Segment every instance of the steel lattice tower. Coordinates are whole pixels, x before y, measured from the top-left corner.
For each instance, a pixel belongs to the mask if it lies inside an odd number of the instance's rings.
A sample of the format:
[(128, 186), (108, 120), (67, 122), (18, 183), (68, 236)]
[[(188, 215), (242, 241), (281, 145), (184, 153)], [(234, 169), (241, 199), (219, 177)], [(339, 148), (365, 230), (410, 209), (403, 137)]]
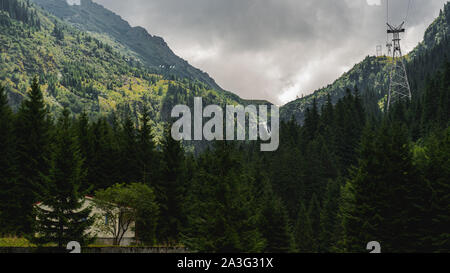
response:
[(392, 43), (387, 42), (386, 44), (387, 52), (387, 56), (390, 56), (392, 53)]
[(382, 55), (382, 46), (381, 45), (377, 45), (376, 48), (376, 55), (377, 57), (381, 57)]
[(393, 34), (393, 38), (392, 65), (390, 73), (390, 79), (388, 99), (387, 110), (388, 111), (393, 103), (400, 100), (407, 99), (411, 100), (412, 96), (407, 74), (404, 62), (400, 45), (400, 34), (405, 32), (404, 26), (404, 22), (397, 27), (393, 27), (388, 22), (388, 34)]

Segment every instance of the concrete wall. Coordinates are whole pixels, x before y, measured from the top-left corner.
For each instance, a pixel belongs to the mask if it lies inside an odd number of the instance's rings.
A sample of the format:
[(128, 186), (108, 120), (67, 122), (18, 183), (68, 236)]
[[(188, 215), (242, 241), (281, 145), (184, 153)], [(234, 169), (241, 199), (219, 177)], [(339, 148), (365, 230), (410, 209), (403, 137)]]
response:
[[(82, 249), (82, 253), (145, 253), (182, 253), (186, 253), (190, 252), (185, 248), (181, 248), (157, 247), (87, 247)], [(68, 253), (69, 251), (65, 249), (61, 249), (56, 247), (40, 248), (14, 247), (0, 247), (0, 253)]]
[[(93, 245), (102, 246), (113, 246), (114, 244), (114, 239), (112, 238), (96, 238), (94, 243), (93, 244)], [(120, 246), (125, 246), (136, 245), (135, 238), (124, 237), (121, 241)]]

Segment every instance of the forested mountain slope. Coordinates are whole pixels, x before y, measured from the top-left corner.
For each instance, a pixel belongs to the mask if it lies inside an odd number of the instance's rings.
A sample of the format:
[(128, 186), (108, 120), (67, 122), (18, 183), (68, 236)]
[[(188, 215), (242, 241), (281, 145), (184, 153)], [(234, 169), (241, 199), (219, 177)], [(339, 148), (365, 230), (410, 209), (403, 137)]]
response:
[[(357, 64), (349, 71), (345, 73), (333, 83), (316, 91), (310, 95), (294, 101), (287, 104), (281, 108), (281, 117), (285, 120), (290, 120), (293, 116), (296, 121), (302, 123), (304, 119), (306, 109), (312, 106), (314, 98), (317, 102), (319, 107), (325, 104), (329, 94), (334, 104), (344, 96), (347, 88), (353, 89), (354, 87), (358, 88), (364, 100), (366, 108), (384, 107), (388, 89), (389, 79), (390, 57), (380, 57), (368, 56), (362, 62)], [(446, 53), (450, 50), (448, 38), (450, 31), (450, 4), (447, 3), (437, 19), (428, 28), (424, 36), (424, 40), (411, 52), (405, 57), (407, 69), (412, 90), (413, 93), (417, 92), (420, 86), (423, 86), (425, 77), (432, 74), (446, 61)], [(426, 64), (422, 61), (429, 60)], [(423, 58), (426, 54), (428, 58)]]
[[(0, 0), (0, 50), (0, 224), (0, 235), (57, 243), (74, 240), (86, 245), (81, 232), (91, 220), (80, 214), (77, 200), (87, 192), (110, 203), (118, 203), (135, 211), (137, 241), (144, 246), (185, 246), (195, 252), (232, 253), (317, 253), (342, 252), (367, 253), (367, 242), (377, 240), (385, 253), (410, 253), (450, 252), (449, 216), (450, 138), (450, 63), (448, 59), (448, 39), (444, 34), (449, 4), (427, 33), (424, 43), (409, 55), (409, 74), (414, 93), (412, 100), (395, 103), (387, 114), (381, 111), (378, 103), (385, 95), (371, 88), (368, 78), (384, 79), (381, 75), (370, 77), (385, 58), (368, 58), (349, 74), (355, 82), (367, 84), (368, 90), (347, 89), (344, 96), (335, 103), (336, 98), (325, 92), (316, 94), (327, 99), (321, 109), (316, 99), (306, 111), (303, 125), (293, 121), (281, 122), (279, 149), (273, 152), (260, 152), (260, 142), (240, 143), (229, 141), (217, 141), (196, 156), (185, 152), (183, 144), (172, 139), (170, 125), (166, 126), (161, 138), (156, 140), (152, 119), (160, 126), (175, 103), (192, 103), (193, 96), (201, 95), (207, 103), (247, 103), (232, 94), (208, 89), (204, 83), (159, 74), (130, 59), (128, 49), (112, 41), (105, 43), (35, 8), (24, 1)], [(32, 204), (42, 201), (50, 206), (52, 212), (39, 211), (37, 218)], [(69, 232), (54, 235), (55, 211), (65, 211), (56, 220), (58, 225)], [(118, 112), (139, 117), (138, 127), (128, 115), (118, 121), (109, 114)], [(9, 105), (17, 107), (26, 90), (28, 94), (16, 112)], [(41, 82), (35, 79), (29, 89), (29, 81), (38, 72)], [(78, 115), (71, 115), (68, 109), (77, 114), (85, 106), (87, 111)], [(100, 118), (89, 119), (86, 113)], [(357, 74), (358, 69), (367, 73)]]
[(100, 5), (90, 0), (85, 0), (81, 1), (81, 5), (68, 5), (66, 0), (32, 0), (36, 3), (41, 6), (46, 10), (63, 20), (72, 24), (81, 30), (88, 31), (108, 36), (127, 47), (130, 50), (136, 53), (137, 57), (144, 63), (149, 66), (159, 70), (163, 73), (171, 73), (183, 78), (196, 79), (206, 84), (212, 89), (222, 90), (208, 74), (192, 66), (186, 61), (175, 55), (162, 38), (149, 34), (143, 27), (132, 27), (124, 20), (119, 16)]
[(138, 120), (141, 109), (145, 106), (149, 109), (152, 122), (158, 132), (162, 130), (162, 121), (167, 121), (173, 106), (179, 104), (192, 104), (195, 96), (203, 97), (204, 103), (221, 105), (238, 103), (243, 104), (250, 103), (229, 92), (215, 89), (198, 80), (194, 80), (171, 73), (162, 72), (159, 68), (153, 68), (140, 59), (139, 55), (128, 47), (110, 38), (110, 36), (83, 31), (48, 13), (29, 1), (15, 0), (2, 0), (0, 15), (0, 82), (5, 86), (11, 107), (17, 110), (26, 93), (30, 88), (31, 79), (35, 76), (39, 77), (46, 102), (51, 113), (60, 113), (65, 106), (74, 114), (78, 114), (85, 110), (91, 118), (108, 116), (114, 113), (119, 115), (130, 114), (134, 121)]

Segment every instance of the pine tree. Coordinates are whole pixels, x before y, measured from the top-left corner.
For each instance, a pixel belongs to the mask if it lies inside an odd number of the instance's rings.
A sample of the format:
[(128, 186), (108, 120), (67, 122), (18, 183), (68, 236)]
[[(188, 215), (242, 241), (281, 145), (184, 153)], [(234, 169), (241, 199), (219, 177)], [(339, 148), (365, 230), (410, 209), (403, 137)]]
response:
[(335, 108), (335, 125), (334, 142), (337, 150), (336, 155), (339, 161), (341, 173), (343, 175), (347, 175), (347, 169), (356, 163), (357, 153), (357, 148), (361, 138), (362, 131), (365, 125), (365, 116), (358, 93), (355, 98), (347, 88), (345, 97), (338, 101)]
[(164, 135), (162, 142), (161, 175), (160, 181), (158, 184), (159, 199), (161, 214), (161, 219), (158, 230), (158, 237), (165, 242), (177, 242), (179, 238), (179, 234), (182, 228), (182, 224), (185, 222), (182, 205), (184, 202), (186, 172), (184, 151), (181, 145), (181, 142), (174, 140), (171, 135), (171, 125), (170, 123), (165, 126)]
[(280, 199), (272, 195), (268, 200), (262, 212), (262, 219), (261, 228), (263, 236), (266, 240), (265, 252), (274, 253), (287, 253), (293, 251), (293, 238), (291, 228), (289, 224), (289, 220), (288, 215), (285, 208)]
[(305, 182), (308, 179), (307, 174), (307, 170), (305, 166), (308, 162), (305, 161), (298, 143), (300, 138), (298, 136), (300, 133), (296, 124), (290, 122), (287, 124), (281, 123), (281, 133), (282, 131), (280, 142), (281, 145), (277, 151), (269, 156), (267, 159), (269, 167), (267, 171), (272, 182), (272, 188), (275, 194), (281, 198), (286, 207), (290, 219), (296, 218), (299, 200), (306, 198), (310, 193)]
[(237, 154), (234, 145), (228, 142), (221, 142), (216, 145), (214, 152), (206, 152), (200, 159), (199, 167), (189, 189), (189, 202), (188, 216), (189, 228), (183, 236), (183, 241), (189, 248), (201, 251), (226, 253), (241, 252), (258, 252), (264, 249), (264, 241), (258, 229), (257, 224), (259, 220), (258, 210), (251, 178), (243, 168), (243, 163)]
[(305, 178), (304, 176), (305, 192), (306, 196), (324, 196), (328, 180), (336, 178), (338, 172), (336, 166), (335, 159), (332, 157), (332, 153), (328, 147), (327, 143), (321, 135), (318, 135), (315, 139), (308, 144), (305, 158), (309, 158), (304, 163), (304, 168)]
[(331, 252), (334, 244), (336, 244), (335, 238), (336, 238), (334, 233), (337, 222), (338, 211), (339, 209), (340, 183), (337, 181), (330, 181), (327, 186), (327, 190), (324, 198), (324, 202), (323, 207), (321, 211), (320, 221), (320, 225), (319, 250), (321, 252)]
[(138, 163), (137, 138), (136, 129), (130, 115), (126, 115), (123, 122), (121, 134), (120, 145), (120, 149), (121, 177), (122, 177), (121, 181), (128, 183), (132, 183), (137, 181), (141, 181), (139, 169), (140, 165)]
[(47, 174), (51, 124), (48, 115), (43, 96), (40, 89), (38, 79), (34, 78), (30, 91), (20, 107), (17, 118), (16, 128), (17, 143), (18, 169), (19, 174), (17, 184), (20, 189), (20, 193), (16, 197), (21, 206), (20, 210), (15, 217), (17, 222), (19, 223), (18, 228), (19, 232), (27, 234), (31, 232), (32, 214), (33, 204), (38, 201), (36, 197), (43, 183), (42, 176)]
[(314, 247), (313, 252), (318, 252), (320, 233), (321, 232), (320, 225), (320, 216), (321, 208), (320, 203), (316, 195), (314, 194), (311, 199), (308, 208), (308, 215), (311, 222), (312, 234), (314, 241)]
[(84, 192), (79, 191), (83, 182), (85, 182), (86, 172), (83, 168), (83, 159), (80, 154), (79, 144), (73, 132), (69, 114), (69, 110), (65, 109), (57, 125), (56, 136), (52, 151), (50, 171), (46, 179), (41, 196), (41, 203), (35, 206), (36, 216), (34, 230), (37, 235), (32, 240), (40, 245), (52, 242), (57, 243), (59, 247), (62, 247), (70, 241), (77, 241), (84, 245), (89, 242), (90, 238), (86, 231), (93, 223), (93, 219), (90, 215), (91, 211), (90, 207), (84, 208)]
[(77, 138), (79, 141), (81, 156), (82, 154), (83, 158), (88, 158), (90, 154), (90, 149), (89, 151), (90, 144), (89, 140), (91, 136), (90, 135), (90, 128), (89, 119), (87, 114), (85, 110), (80, 114), (80, 115), (77, 120), (75, 129), (77, 134)]
[(425, 172), (427, 180), (430, 182), (433, 193), (431, 201), (431, 223), (428, 223), (424, 232), (431, 237), (431, 247), (427, 250), (434, 252), (450, 252), (450, 233), (448, 229), (450, 222), (450, 218), (449, 214), (450, 208), (450, 186), (448, 182), (450, 175), (450, 130), (448, 127), (446, 130), (433, 134), (427, 145), (427, 155), (429, 159)]
[(353, 191), (352, 184), (348, 182), (346, 184), (342, 177), (338, 178), (341, 180), (340, 184), (342, 184), (340, 188), (340, 195), (338, 201), (338, 212), (336, 218), (336, 222), (333, 228), (333, 237), (332, 241), (335, 244), (330, 248), (330, 252), (337, 253), (344, 253), (349, 252), (347, 248), (348, 243), (347, 240), (350, 231), (345, 229), (349, 227), (347, 222), (350, 218), (350, 213), (354, 212), (354, 206), (355, 204)]
[(450, 124), (450, 61), (447, 61), (444, 66), (443, 70), (439, 78), (440, 83), (439, 88), (440, 94), (439, 99), (439, 103), (437, 113), (437, 121), (440, 128), (447, 128)]
[(118, 179), (122, 179), (122, 165), (116, 165), (119, 157), (119, 153), (111, 127), (104, 118), (102, 118), (90, 126), (91, 135), (90, 144), (91, 155), (88, 159), (88, 184), (94, 186), (94, 189), (105, 189), (115, 184)]
[(52, 34), (58, 41), (64, 40), (65, 35), (64, 34), (63, 28), (64, 27), (60, 26), (56, 21), (54, 27)]
[(360, 158), (358, 166), (352, 173), (350, 182), (352, 186), (354, 197), (352, 208), (346, 220), (346, 233), (347, 250), (353, 252), (360, 252), (365, 251), (365, 245), (371, 241), (379, 241), (386, 252), (405, 252), (420, 251), (421, 247), (420, 238), (420, 232), (426, 206), (427, 186), (417, 169), (413, 164), (406, 128), (397, 123), (389, 124), (385, 122), (375, 135), (367, 130), (361, 147)]
[(304, 122), (302, 139), (307, 142), (313, 140), (318, 132), (320, 116), (319, 118), (318, 106), (315, 98), (311, 109), (308, 108), (305, 114), (305, 120)]
[[(80, 149), (80, 153), (81, 157), (85, 159), (83, 163), (83, 167), (89, 174), (89, 165), (91, 158), (92, 151), (91, 150), (91, 140), (92, 136), (91, 134), (89, 120), (86, 111), (83, 111), (78, 118), (76, 122), (75, 127), (76, 134)], [(82, 190), (90, 190), (91, 185), (88, 185), (88, 182), (82, 185)]]
[(316, 248), (315, 239), (314, 237), (310, 218), (307, 210), (303, 203), (301, 203), (296, 223), (294, 237), (295, 235), (295, 241), (297, 250), (301, 253), (310, 253), (315, 252)]
[[(136, 144), (137, 150), (136, 152), (139, 169), (139, 180), (146, 184), (155, 184), (155, 181), (158, 177), (158, 168), (157, 163), (158, 161), (157, 154), (155, 151), (155, 145), (153, 139), (154, 137), (150, 123), (151, 122), (149, 113), (148, 109), (144, 106), (140, 120), (140, 127), (137, 132), (137, 139)], [(129, 124), (125, 126), (129, 127)], [(126, 129), (130, 131), (130, 128)]]
[(16, 180), (17, 175), (16, 170), (16, 160), (14, 134), (13, 128), (14, 116), (8, 104), (7, 96), (5, 88), (0, 85), (0, 156), (0, 218), (0, 222), (2, 225), (0, 228), (0, 234), (16, 234), (18, 224), (15, 220), (15, 216), (20, 213), (20, 204), (16, 198), (21, 189), (17, 187)]

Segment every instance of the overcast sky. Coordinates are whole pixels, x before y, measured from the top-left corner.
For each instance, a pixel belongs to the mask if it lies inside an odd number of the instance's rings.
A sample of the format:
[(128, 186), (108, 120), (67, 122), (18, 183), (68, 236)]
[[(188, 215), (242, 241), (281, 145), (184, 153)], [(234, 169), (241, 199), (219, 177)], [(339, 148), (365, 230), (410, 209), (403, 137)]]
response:
[[(120, 15), (132, 25), (145, 27), (151, 34), (163, 37), (173, 51), (193, 65), (207, 72), (225, 89), (233, 92), (246, 99), (265, 99), (280, 105), (293, 100), (298, 96), (309, 94), (315, 90), (332, 82), (367, 55), (375, 55), (377, 44), (386, 45), (386, 0), (126, 0), (93, 0)], [(402, 42), (405, 52), (409, 51), (422, 39), (425, 29), (438, 15), (446, 0), (412, 0), (407, 21), (407, 32)], [(390, 21), (396, 25), (406, 18), (409, 0), (389, 0)]]

